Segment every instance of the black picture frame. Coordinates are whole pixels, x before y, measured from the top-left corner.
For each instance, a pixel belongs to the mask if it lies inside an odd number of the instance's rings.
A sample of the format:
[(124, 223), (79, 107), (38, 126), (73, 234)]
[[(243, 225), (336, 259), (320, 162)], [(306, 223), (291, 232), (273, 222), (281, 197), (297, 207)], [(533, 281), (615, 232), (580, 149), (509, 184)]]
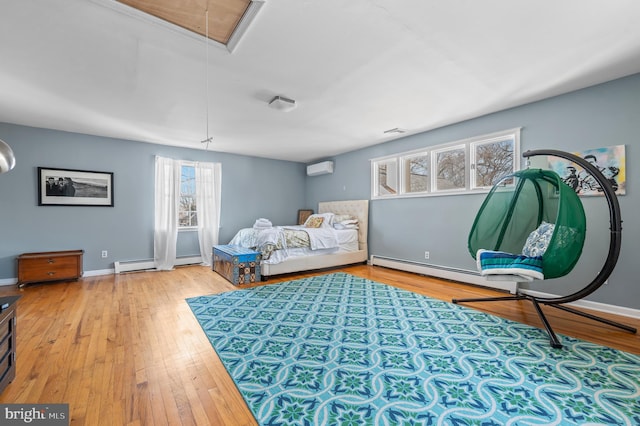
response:
[(114, 207), (114, 197), (113, 172), (108, 172), (42, 167), (37, 167), (38, 191), (38, 206), (83, 206)]
[(300, 225), (304, 224), (308, 217), (312, 215), (315, 211), (308, 209), (302, 209), (298, 210), (298, 223), (296, 224)]

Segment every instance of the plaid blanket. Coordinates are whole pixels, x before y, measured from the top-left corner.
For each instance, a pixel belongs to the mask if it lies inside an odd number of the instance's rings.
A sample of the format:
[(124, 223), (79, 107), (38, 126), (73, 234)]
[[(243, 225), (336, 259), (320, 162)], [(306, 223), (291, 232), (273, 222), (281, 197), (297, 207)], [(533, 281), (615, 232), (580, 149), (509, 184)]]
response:
[(514, 275), (527, 281), (531, 281), (534, 279), (544, 279), (542, 267), (542, 256), (531, 257), (503, 252), (479, 249), (476, 256), (478, 270), (482, 276), (499, 275)]

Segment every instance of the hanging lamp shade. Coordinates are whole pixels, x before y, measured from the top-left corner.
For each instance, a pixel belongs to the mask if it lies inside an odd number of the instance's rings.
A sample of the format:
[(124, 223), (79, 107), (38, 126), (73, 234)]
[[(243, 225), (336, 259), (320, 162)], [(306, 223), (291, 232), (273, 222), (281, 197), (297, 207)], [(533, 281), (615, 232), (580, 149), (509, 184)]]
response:
[(491, 190), (485, 199), (474, 221), (468, 240), (468, 249), (474, 259), (479, 249), (502, 251), (515, 254), (522, 253), (532, 232), (545, 229), (549, 232), (542, 255), (542, 266), (545, 279), (555, 278), (568, 274), (576, 264), (582, 252), (586, 230), (586, 220), (582, 203), (575, 191), (563, 182), (559, 175), (550, 170), (536, 169), (528, 169), (519, 171), (500, 180)]
[(15, 165), (15, 157), (13, 152), (9, 145), (5, 141), (0, 140), (0, 173), (4, 173), (9, 171), (13, 169)]

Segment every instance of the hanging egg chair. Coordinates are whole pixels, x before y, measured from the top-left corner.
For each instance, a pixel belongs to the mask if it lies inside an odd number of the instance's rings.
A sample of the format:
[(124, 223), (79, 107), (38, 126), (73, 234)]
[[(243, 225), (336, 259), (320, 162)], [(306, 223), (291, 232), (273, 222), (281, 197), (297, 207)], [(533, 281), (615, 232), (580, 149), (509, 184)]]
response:
[[(500, 180), (489, 192), (476, 216), (468, 238), (469, 253), (481, 264), (479, 256), (486, 256), (487, 273), (494, 274), (512, 274), (515, 269), (529, 280), (531, 275), (541, 279), (557, 278), (569, 274), (580, 258), (585, 240), (586, 220), (583, 206), (577, 194), (553, 170), (528, 169), (519, 171)], [(539, 150), (524, 152), (524, 158), (541, 155), (560, 157), (578, 164), (596, 179), (603, 191), (609, 207), (611, 230), (608, 256), (603, 267), (593, 281), (571, 295), (546, 298), (519, 292), (512, 296), (489, 298), (453, 299), (452, 303), (516, 300), (528, 299), (532, 302), (550, 338), (551, 346), (557, 348), (563, 347), (541, 309), (540, 304), (551, 306), (635, 333), (635, 328), (576, 310), (563, 305), (581, 299), (594, 292), (605, 282), (612, 272), (619, 256), (621, 241), (621, 224), (620, 209), (616, 195), (609, 182), (595, 166), (578, 156), (561, 151), (551, 150)], [(507, 257), (511, 263), (504, 267)]]
[(538, 169), (525, 169), (503, 178), (495, 184), (484, 201), (476, 217), (469, 235), (468, 244), (470, 253), (475, 260), (479, 249), (512, 253), (521, 253), (529, 257), (540, 256), (545, 279), (561, 277), (569, 273), (573, 268), (581, 255), (585, 237), (586, 221), (584, 210), (578, 195), (553, 171)]

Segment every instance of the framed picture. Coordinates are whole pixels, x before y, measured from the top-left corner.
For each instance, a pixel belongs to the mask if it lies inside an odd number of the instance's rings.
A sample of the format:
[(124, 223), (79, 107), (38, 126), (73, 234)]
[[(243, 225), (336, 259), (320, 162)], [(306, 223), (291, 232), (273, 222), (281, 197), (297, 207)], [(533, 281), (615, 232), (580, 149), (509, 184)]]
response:
[(38, 167), (38, 205), (43, 206), (114, 206), (113, 189), (113, 172), (104, 172), (51, 168)]
[[(581, 152), (574, 152), (574, 154), (586, 160), (596, 167), (610, 184), (612, 188), (618, 196), (626, 194), (626, 152), (625, 145), (619, 145), (586, 150)], [(578, 196), (585, 196), (604, 195), (603, 190), (591, 174), (587, 172), (578, 165), (567, 160), (554, 157), (549, 157), (549, 168), (559, 174), (564, 182), (577, 192)]]
[(315, 212), (312, 210), (300, 209), (302, 210), (298, 210), (298, 225), (301, 225), (305, 223), (308, 217), (312, 215)]

